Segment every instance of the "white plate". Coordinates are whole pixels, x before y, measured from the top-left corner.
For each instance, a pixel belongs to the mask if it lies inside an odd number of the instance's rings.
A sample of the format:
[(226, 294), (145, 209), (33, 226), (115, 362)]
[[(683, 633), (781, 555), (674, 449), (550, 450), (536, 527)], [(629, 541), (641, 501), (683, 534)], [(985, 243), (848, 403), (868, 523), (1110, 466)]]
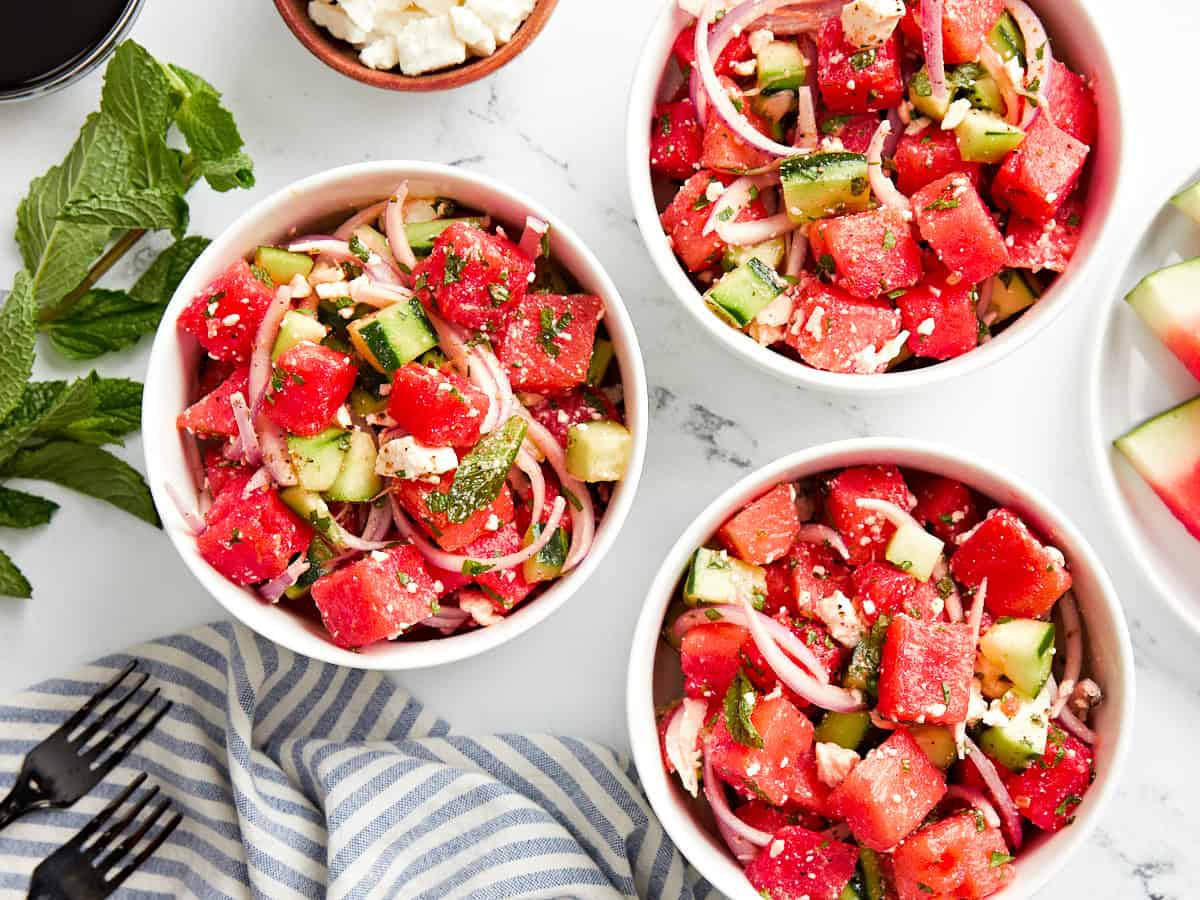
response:
[[(1200, 256), (1200, 226), (1164, 200), (1163, 206), (1133, 250), (1106, 313), (1101, 317), (1091, 363), (1090, 442), (1104, 497), (1130, 551), (1154, 587), (1196, 632), (1200, 633), (1200, 547), (1111, 443), (1132, 427), (1200, 393), (1200, 384), (1149, 330), (1123, 298), (1147, 273), (1184, 259)], [(1196, 181), (1196, 175), (1178, 188)]]

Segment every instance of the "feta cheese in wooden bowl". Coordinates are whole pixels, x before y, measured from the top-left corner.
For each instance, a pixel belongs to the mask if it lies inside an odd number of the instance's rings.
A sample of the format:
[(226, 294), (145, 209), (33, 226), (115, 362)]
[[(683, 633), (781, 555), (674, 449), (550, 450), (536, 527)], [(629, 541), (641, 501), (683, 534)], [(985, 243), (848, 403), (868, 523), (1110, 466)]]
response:
[(539, 35), (558, 0), (275, 0), (275, 5), (291, 31), (311, 53), (327, 65), (356, 80), (376, 87), (401, 91), (428, 91), (452, 89), (484, 78), (516, 57)]

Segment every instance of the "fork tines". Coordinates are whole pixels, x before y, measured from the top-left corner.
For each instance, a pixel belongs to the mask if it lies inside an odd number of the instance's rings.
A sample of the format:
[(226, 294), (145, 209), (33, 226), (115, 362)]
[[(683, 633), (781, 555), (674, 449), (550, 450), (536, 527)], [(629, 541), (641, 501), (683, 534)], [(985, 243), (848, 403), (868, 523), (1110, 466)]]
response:
[[(111, 724), (148, 681), (149, 675), (143, 671), (134, 678), (128, 690), (79, 731), (89, 714), (97, 711), (101, 703), (116, 691), (137, 668), (138, 660), (131, 660), (119, 673), (85, 703), (59, 730), (80, 756), (95, 766), (109, 749), (113, 748), (112, 754), (99, 768), (107, 772), (123, 759), (133, 747), (153, 729), (173, 705), (168, 700), (145, 722), (118, 746), (114, 748), (114, 743), (132, 727), (160, 694), (160, 689), (156, 688), (127, 715), (115, 724)], [(93, 746), (87, 746), (107, 725), (107, 730)]]

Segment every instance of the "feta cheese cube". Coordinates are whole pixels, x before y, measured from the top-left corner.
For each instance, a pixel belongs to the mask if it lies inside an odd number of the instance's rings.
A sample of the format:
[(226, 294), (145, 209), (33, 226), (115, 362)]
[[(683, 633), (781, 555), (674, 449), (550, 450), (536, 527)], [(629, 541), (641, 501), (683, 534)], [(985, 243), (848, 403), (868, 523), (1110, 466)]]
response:
[(860, 47), (879, 47), (888, 40), (905, 14), (905, 6), (902, 0), (852, 0), (843, 6), (841, 13), (841, 20), (845, 37), (848, 43)]
[(413, 5), (424, 11), (430, 15), (436, 17), (446, 15), (451, 9), (457, 5), (457, 0), (413, 0)]
[(387, 441), (380, 449), (376, 463), (376, 474), (409, 480), (438, 475), (457, 469), (458, 461), (455, 449), (447, 447), (428, 447), (418, 442), (411, 435)]
[(533, 10), (537, 0), (465, 0), (464, 6), (478, 16), (493, 32), (499, 45), (508, 43), (520, 26)]
[(831, 595), (818, 600), (815, 605), (815, 613), (827, 626), (833, 639), (850, 649), (860, 644), (865, 628), (859, 617), (852, 601), (839, 590)]
[(376, 32), (368, 36), (368, 43), (364, 46), (359, 55), (360, 61), (368, 67), (379, 70), (386, 70), (396, 67), (399, 61), (397, 44), (393, 36)]
[(828, 787), (833, 788), (838, 786), (860, 760), (859, 754), (855, 751), (830, 742), (816, 742), (815, 751), (818, 779)]
[(354, 23), (342, 8), (319, 0), (311, 0), (308, 7), (308, 14), (315, 23), (329, 31), (336, 38), (355, 44), (363, 42), (366, 37), (366, 32)]
[(415, 75), (434, 70), (460, 64), (466, 60), (466, 44), (455, 35), (448, 15), (413, 20), (396, 35), (398, 63), (402, 72), (407, 75)]
[(476, 13), (464, 7), (452, 7), (449, 14), (453, 29), (458, 38), (464, 42), (472, 53), (479, 56), (488, 56), (495, 52), (497, 45), (495, 35), (491, 30)]
[(338, 0), (338, 6), (355, 25), (365, 33), (369, 34), (375, 27), (375, 0)]

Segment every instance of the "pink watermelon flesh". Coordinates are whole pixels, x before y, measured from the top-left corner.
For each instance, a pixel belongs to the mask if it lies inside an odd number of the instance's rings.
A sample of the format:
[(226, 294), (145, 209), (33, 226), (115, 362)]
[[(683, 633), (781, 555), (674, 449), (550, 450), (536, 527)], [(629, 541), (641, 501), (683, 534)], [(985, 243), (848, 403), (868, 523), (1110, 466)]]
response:
[(1200, 540), (1200, 398), (1196, 398), (1164, 413), (1133, 430), (1116, 441), (1116, 445), (1176, 517), (1193, 536)]

